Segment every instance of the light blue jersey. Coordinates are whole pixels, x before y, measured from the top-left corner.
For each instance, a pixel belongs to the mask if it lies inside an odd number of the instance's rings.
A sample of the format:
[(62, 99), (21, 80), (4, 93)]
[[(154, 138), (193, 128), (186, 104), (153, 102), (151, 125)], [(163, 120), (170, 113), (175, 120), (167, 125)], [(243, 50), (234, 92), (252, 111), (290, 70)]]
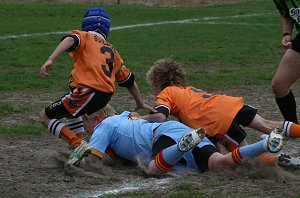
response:
[(93, 134), (90, 140), (89, 144), (92, 148), (97, 150), (101, 152), (101, 153), (105, 153), (106, 148), (112, 149), (117, 155), (121, 157), (132, 161), (136, 161), (137, 154), (146, 160), (150, 160), (152, 152), (152, 148), (153, 134), (154, 129), (160, 125), (160, 123), (151, 123), (148, 121), (141, 119), (137, 120), (133, 120), (129, 118), (130, 112), (125, 111), (122, 114), (106, 118), (103, 122), (96, 126)]
[[(122, 114), (106, 118), (103, 122), (96, 126), (89, 143), (90, 147), (104, 153), (107, 148), (111, 149), (119, 156), (125, 159), (136, 162), (138, 155), (147, 163), (152, 159), (152, 150), (153, 142), (155, 142), (163, 135), (170, 137), (177, 143), (182, 136), (186, 133), (193, 130), (193, 129), (177, 121), (169, 121), (161, 123), (152, 123), (143, 119), (135, 120), (130, 119), (129, 116), (130, 112), (125, 111)], [(187, 162), (187, 169), (194, 169), (198, 170), (191, 151), (189, 151), (184, 156)], [(206, 145), (210, 145), (215, 146), (205, 137), (198, 145), (200, 148)]]

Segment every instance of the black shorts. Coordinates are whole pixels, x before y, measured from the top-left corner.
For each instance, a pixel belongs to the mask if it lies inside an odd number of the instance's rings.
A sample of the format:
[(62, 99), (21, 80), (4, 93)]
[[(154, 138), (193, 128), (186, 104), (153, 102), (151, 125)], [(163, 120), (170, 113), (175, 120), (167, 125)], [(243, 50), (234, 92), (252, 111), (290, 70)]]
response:
[[(82, 115), (87, 114), (89, 115), (106, 106), (106, 105), (110, 100), (113, 94), (111, 93), (105, 93), (91, 89), (88, 92), (78, 96), (74, 94), (73, 90), (62, 97), (45, 108), (45, 112), (48, 117), (53, 119), (54, 118), (59, 119), (65, 117), (78, 117)], [(71, 113), (65, 105), (66, 104), (70, 105), (69, 106), (69, 107), (73, 105), (76, 111), (75, 113)], [(66, 96), (70, 96), (71, 97), (66, 97)], [(72, 97), (71, 99), (69, 98)]]
[(234, 119), (233, 120), (228, 130), (224, 136), (225, 137), (219, 138), (213, 137), (209, 137), (210, 140), (214, 143), (218, 142), (222, 144), (228, 151), (231, 151), (239, 146), (242, 141), (246, 138), (246, 132), (241, 128), (241, 124), (243, 126), (248, 126), (252, 121), (257, 113), (257, 109), (253, 107), (248, 105), (244, 105), (238, 112)]
[[(210, 145), (206, 145), (201, 148), (197, 147), (193, 149), (192, 153), (198, 168), (200, 172), (204, 172), (208, 170), (208, 161), (210, 157), (213, 153), (217, 152), (217, 150), (214, 146)], [(167, 136), (163, 135), (154, 143), (154, 144), (152, 148), (152, 154), (153, 158), (162, 150), (176, 144), (176, 142), (171, 138)], [(183, 158), (177, 163), (184, 165), (186, 165), (187, 164), (185, 159)]]
[(240, 125), (244, 126), (248, 126), (252, 121), (257, 113), (257, 109), (253, 107), (248, 105), (244, 105), (239, 111), (235, 117), (226, 134), (237, 141), (239, 143), (240, 143), (246, 138), (246, 134), (244, 130), (240, 127)]
[(300, 53), (300, 33), (298, 33), (292, 41), (292, 50), (296, 51), (296, 52)]
[(210, 157), (213, 153), (217, 152), (217, 148), (211, 145), (207, 145), (200, 148), (199, 147), (195, 147), (192, 151), (192, 153), (198, 168), (200, 172), (204, 172), (209, 170), (208, 163)]

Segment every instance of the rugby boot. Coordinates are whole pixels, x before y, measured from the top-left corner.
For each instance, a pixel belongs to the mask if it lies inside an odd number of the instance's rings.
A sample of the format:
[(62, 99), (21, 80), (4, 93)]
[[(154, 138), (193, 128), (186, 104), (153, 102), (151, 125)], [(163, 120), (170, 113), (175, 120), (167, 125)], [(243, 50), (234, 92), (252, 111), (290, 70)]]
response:
[(281, 153), (280, 155), (279, 153), (277, 160), (277, 164), (282, 167), (288, 167), (293, 168), (300, 169), (300, 157), (293, 157), (287, 154), (283, 153)]
[(179, 151), (184, 152), (186, 152), (192, 149), (196, 146), (202, 141), (206, 134), (205, 130), (203, 128), (199, 128), (185, 134), (181, 137), (178, 143), (178, 147)]
[(282, 149), (284, 140), (283, 141), (282, 131), (281, 129), (275, 128), (274, 128), (268, 136), (267, 139), (267, 150), (272, 153), (276, 153)]

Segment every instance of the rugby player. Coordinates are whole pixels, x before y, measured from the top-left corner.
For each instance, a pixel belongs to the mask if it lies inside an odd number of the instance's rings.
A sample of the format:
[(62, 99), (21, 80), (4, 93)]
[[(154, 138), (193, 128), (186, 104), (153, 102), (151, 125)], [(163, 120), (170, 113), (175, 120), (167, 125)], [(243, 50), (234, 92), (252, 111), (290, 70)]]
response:
[[(107, 12), (101, 8), (89, 8), (86, 12), (82, 21), (82, 30), (73, 30), (63, 37), (60, 43), (46, 61), (40, 68), (40, 76), (45, 77), (50, 75), (49, 71), (52, 66), (54, 61), (64, 52), (68, 52), (74, 63), (74, 67), (70, 74), (69, 83), (71, 90), (59, 99), (48, 106), (39, 113), (39, 122), (48, 129), (50, 133), (64, 140), (70, 145), (76, 147), (87, 143), (82, 139), (83, 125), (81, 115), (86, 114), (91, 114), (97, 110), (103, 108), (110, 100), (115, 91), (115, 80), (122, 87), (126, 87), (136, 102), (136, 109), (142, 108), (154, 111), (152, 107), (144, 103), (135, 80), (134, 74), (125, 66), (121, 57), (116, 49), (106, 40), (110, 29), (110, 18)], [(60, 119), (66, 118), (66, 123)]]

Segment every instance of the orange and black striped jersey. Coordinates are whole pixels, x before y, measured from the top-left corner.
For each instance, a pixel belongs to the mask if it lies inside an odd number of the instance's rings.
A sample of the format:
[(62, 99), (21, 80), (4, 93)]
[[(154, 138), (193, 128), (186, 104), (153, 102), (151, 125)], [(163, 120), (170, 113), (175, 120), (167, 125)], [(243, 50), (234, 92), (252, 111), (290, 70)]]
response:
[(165, 88), (157, 95), (156, 100), (156, 109), (160, 112), (167, 114), (170, 114), (176, 117), (183, 123), (193, 128), (204, 128), (209, 136), (222, 135), (226, 133), (238, 111), (243, 107), (244, 103), (244, 99), (241, 97), (234, 97), (225, 95), (217, 94), (211, 94), (199, 89), (195, 88), (191, 86), (185, 87), (170, 86)]
[(123, 65), (123, 61), (116, 49), (108, 42), (104, 39), (97, 35), (90, 32), (81, 31), (77, 30), (72, 30), (74, 31), (69, 32), (69, 36), (73, 37), (75, 41), (75, 45), (68, 51), (73, 60), (74, 64), (74, 68), (70, 75), (70, 85), (73, 89), (74, 87), (83, 88), (88, 87), (100, 91), (107, 93), (111, 93), (115, 92), (115, 79), (120, 85), (128, 80), (132, 78), (133, 74)]

